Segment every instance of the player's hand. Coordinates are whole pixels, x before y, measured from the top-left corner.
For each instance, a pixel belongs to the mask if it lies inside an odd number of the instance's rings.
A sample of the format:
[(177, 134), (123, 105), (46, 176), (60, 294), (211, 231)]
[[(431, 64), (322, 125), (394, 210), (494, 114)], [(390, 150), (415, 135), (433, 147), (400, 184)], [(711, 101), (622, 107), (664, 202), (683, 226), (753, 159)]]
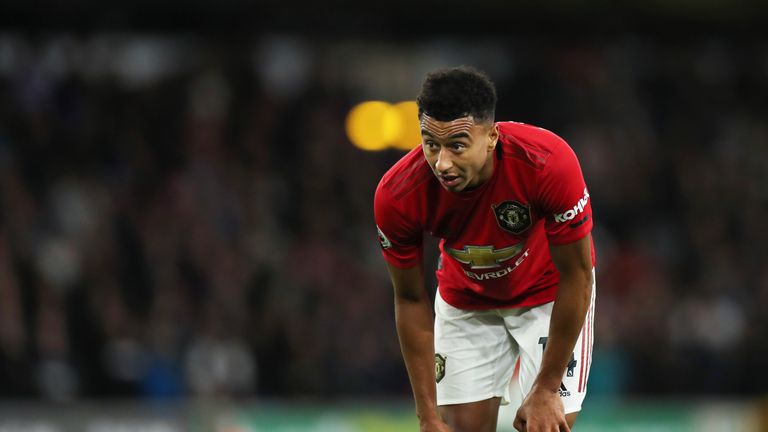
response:
[(545, 389), (534, 387), (525, 399), (518, 411), (513, 425), (519, 432), (570, 432), (565, 416), (563, 404), (557, 391), (553, 392)]
[(451, 428), (445, 423), (441, 419), (437, 419), (430, 421), (420, 421), (420, 432), (452, 432)]

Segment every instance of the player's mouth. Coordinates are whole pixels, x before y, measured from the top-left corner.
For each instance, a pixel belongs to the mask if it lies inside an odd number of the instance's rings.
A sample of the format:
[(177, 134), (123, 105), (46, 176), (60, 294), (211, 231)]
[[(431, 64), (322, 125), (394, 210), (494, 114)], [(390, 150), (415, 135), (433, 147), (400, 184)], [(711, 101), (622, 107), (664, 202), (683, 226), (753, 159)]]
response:
[(461, 181), (461, 177), (454, 175), (439, 175), (440, 180), (445, 186), (449, 187), (453, 187), (457, 186), (460, 182)]

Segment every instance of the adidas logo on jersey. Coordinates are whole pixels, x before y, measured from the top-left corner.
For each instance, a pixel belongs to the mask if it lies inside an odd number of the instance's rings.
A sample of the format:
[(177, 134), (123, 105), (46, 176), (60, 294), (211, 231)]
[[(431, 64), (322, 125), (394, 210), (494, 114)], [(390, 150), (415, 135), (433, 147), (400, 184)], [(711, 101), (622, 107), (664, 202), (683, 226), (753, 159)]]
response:
[(584, 195), (573, 208), (566, 211), (566, 212), (554, 215), (555, 222), (565, 222), (574, 219), (578, 214), (583, 212), (585, 207), (588, 202), (590, 196), (586, 187), (584, 190)]

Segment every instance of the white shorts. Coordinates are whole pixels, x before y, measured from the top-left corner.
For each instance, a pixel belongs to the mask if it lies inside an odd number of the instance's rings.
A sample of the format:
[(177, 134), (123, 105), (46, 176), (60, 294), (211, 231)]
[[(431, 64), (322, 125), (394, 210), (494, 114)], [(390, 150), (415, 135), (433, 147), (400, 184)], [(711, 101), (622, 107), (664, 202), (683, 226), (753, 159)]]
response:
[[(501, 396), (505, 406), (511, 400), (521, 400), (530, 390), (539, 371), (548, 334), (553, 302), (534, 307), (474, 311), (455, 308), (444, 301), (437, 291), (435, 303), (435, 352), (437, 379), (437, 405), (448, 405), (474, 402)], [(586, 392), (592, 351), (595, 287), (593, 283), (592, 300), (583, 326), (561, 384), (560, 395), (567, 413), (580, 411)], [(518, 358), (520, 362), (519, 380), (511, 380)]]

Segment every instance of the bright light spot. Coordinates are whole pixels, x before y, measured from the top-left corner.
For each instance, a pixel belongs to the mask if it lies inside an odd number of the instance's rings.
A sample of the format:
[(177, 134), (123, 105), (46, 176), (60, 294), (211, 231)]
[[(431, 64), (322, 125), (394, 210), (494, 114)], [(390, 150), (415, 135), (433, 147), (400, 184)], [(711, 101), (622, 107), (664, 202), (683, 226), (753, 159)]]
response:
[(364, 150), (383, 150), (393, 142), (399, 135), (402, 128), (402, 121), (397, 111), (392, 109), (391, 105), (385, 102), (377, 101), (371, 101), (362, 103), (353, 108), (347, 118), (346, 128), (349, 139), (358, 147)]
[(397, 104), (393, 107), (401, 118), (402, 129), (398, 138), (392, 145), (398, 149), (409, 151), (421, 143), (420, 125), (418, 119), (418, 107), (415, 101), (405, 101)]
[(394, 105), (380, 101), (368, 101), (355, 106), (350, 112), (346, 121), (346, 131), (351, 142), (360, 149), (370, 151), (382, 150), (391, 146), (402, 150), (410, 150), (420, 143), (420, 128), (417, 117), (418, 109), (414, 101), (401, 102)]

